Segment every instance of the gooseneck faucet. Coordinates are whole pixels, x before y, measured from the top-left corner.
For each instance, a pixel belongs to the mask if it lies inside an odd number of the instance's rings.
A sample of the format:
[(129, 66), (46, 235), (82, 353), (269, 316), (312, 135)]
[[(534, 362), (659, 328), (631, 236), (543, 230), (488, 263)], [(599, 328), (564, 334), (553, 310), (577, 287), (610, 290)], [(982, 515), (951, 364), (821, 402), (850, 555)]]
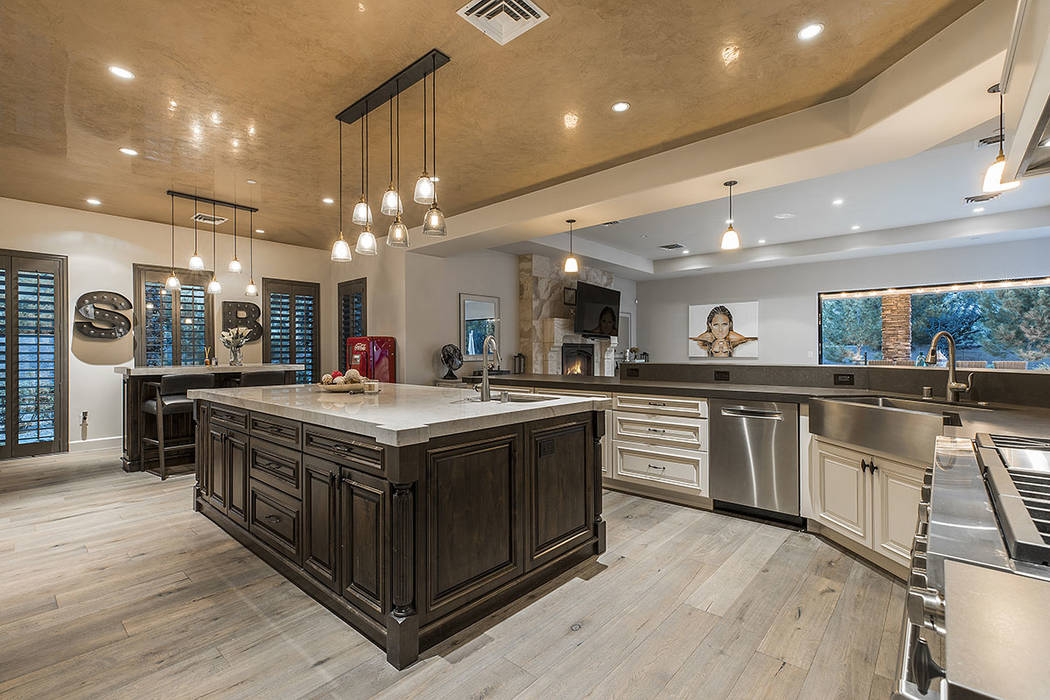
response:
[(498, 366), (502, 361), (497, 344), (496, 338), (490, 334), (485, 337), (483, 343), (482, 360), (483, 358), (482, 379), (480, 393), (480, 401), (488, 401), (492, 400), (490, 389), (488, 353), (491, 344), (493, 354)]
[(941, 330), (934, 335), (926, 359), (926, 364), (935, 366), (937, 361), (936, 351), (939, 340), (943, 337), (947, 339), (949, 352), (948, 357), (948, 375), (946, 391), (946, 398), (953, 403), (960, 400), (959, 394), (963, 392), (969, 393), (971, 390), (973, 374), (965, 383), (957, 381), (956, 366), (956, 345), (954, 337), (947, 331)]

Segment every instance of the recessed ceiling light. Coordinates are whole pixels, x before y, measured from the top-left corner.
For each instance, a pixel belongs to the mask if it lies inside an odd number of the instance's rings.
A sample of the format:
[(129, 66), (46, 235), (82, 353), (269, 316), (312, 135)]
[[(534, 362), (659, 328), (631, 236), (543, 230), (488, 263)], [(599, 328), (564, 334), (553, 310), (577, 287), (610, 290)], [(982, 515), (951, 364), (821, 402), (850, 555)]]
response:
[(210, 116), (210, 119), (213, 124), (218, 125), (222, 123), (222, 119), (220, 114), (216, 111), (213, 111)]
[(252, 136), (256, 135), (256, 130), (254, 125), (250, 125), (248, 129), (247, 133)]
[(358, 4), (358, 8), (359, 12), (365, 12), (366, 10), (364, 3), (360, 2)]
[(782, 213), (774, 214), (774, 218), (780, 220), (785, 220), (794, 218), (797, 216), (793, 213), (787, 212)]
[(330, 197), (326, 197), (321, 200), (325, 204), (330, 205), (334, 203), (334, 199)]
[(611, 109), (615, 112), (623, 112), (627, 111), (630, 107), (629, 103), (625, 101), (618, 101), (611, 106)]
[(250, 178), (245, 181), (249, 184), (257, 184), (257, 181), (254, 179)]
[(108, 67), (109, 72), (115, 76), (127, 80), (134, 79), (135, 75), (131, 71), (119, 66), (112, 65)]
[(974, 214), (978, 213), (981, 213), (985, 211), (985, 207), (976, 207), (972, 210)]
[(851, 226), (851, 230), (853, 230), (855, 231), (860, 229), (861, 227), (860, 225), (856, 224), (855, 224)]
[(762, 245), (766, 243), (766, 239), (758, 239), (758, 244)]
[(234, 138), (231, 142), (233, 148), (235, 148), (235, 149), (239, 147), (240, 143), (238, 139)]
[(169, 99), (169, 108), (168, 106), (169, 111), (175, 111), (178, 105), (177, 101), (173, 99)]
[(85, 200), (87, 204), (91, 205), (92, 206), (97, 206), (101, 205), (101, 201), (96, 198), (89, 198)]
[(127, 147), (122, 147), (118, 150), (122, 153), (129, 156), (138, 156), (138, 151), (134, 149)]
[(573, 129), (578, 125), (579, 117), (574, 113), (570, 112), (563, 115), (563, 121), (565, 128), (569, 129)]
[(824, 29), (824, 25), (821, 23), (812, 23), (799, 30), (797, 35), (800, 40), (810, 40), (816, 37), (822, 33)]
[(265, 233), (264, 229), (258, 228), (256, 230), (255, 228), (255, 233), (261, 234)]
[(721, 53), (721, 57), (725, 65), (727, 66), (736, 61), (740, 53), (739, 47), (734, 45), (724, 47)]
[(194, 137), (198, 139), (201, 138), (203, 131), (201, 125), (195, 122), (191, 126), (191, 132), (193, 133)]
[(839, 206), (843, 205), (844, 201), (842, 198), (837, 198), (832, 201), (832, 205), (835, 206)]

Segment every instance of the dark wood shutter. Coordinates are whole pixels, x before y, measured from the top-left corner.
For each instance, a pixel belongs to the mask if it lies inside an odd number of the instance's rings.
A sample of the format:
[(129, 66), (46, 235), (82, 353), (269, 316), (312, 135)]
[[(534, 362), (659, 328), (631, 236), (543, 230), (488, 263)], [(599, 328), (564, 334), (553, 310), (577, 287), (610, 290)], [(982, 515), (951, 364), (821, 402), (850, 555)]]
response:
[(346, 371), (346, 339), (352, 337), (358, 337), (367, 335), (367, 278), (361, 278), (339, 283), (337, 305), (340, 326), (339, 345), (337, 352), (337, 362), (342, 370)]
[(135, 292), (135, 365), (142, 366), (204, 365), (206, 348), (215, 358), (213, 300), (206, 292), (206, 286), (212, 275), (210, 271), (175, 270), (181, 282), (180, 288), (171, 293), (166, 290), (165, 283), (171, 268), (134, 264), (133, 269)]
[(296, 373), (296, 382), (301, 383), (316, 382), (320, 376), (319, 365), (319, 283), (263, 278), (263, 324), (264, 328), (263, 361), (277, 364), (302, 363), (307, 367)]

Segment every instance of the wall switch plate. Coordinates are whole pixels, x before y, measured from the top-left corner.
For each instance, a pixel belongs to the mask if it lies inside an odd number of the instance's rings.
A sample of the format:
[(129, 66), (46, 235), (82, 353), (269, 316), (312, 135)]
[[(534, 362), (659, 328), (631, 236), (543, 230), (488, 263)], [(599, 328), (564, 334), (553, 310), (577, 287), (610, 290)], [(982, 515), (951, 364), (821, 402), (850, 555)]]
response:
[(853, 374), (849, 373), (835, 373), (833, 379), (835, 386), (853, 386), (855, 383)]

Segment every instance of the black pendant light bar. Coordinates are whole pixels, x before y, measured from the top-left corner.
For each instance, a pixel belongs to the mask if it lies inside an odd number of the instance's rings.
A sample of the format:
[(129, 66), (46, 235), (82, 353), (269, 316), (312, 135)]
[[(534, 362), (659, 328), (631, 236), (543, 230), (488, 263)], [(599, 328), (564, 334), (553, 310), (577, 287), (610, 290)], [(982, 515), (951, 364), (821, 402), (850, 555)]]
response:
[(258, 212), (258, 208), (211, 198), (193, 194), (184, 193), (172, 190), (167, 190), (166, 194), (171, 197), (175, 197), (202, 203), (211, 204), (214, 208), (215, 206), (242, 210), (250, 212)]
[(433, 72), (450, 62), (450, 56), (435, 48), (414, 62), (336, 115), (336, 119), (351, 125), (368, 113), (378, 108)]

